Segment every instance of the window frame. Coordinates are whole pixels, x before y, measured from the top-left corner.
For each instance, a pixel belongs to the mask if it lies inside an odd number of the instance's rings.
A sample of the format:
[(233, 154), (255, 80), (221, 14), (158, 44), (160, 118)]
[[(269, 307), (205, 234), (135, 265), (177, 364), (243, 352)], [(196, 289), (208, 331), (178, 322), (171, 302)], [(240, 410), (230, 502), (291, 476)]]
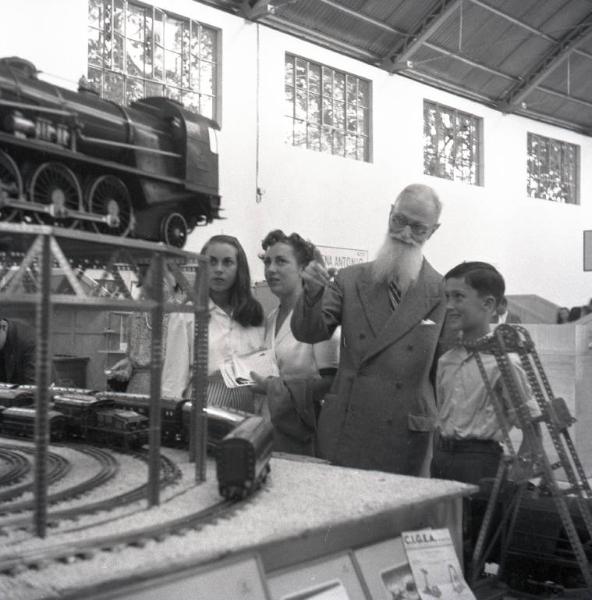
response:
[[(526, 193), (528, 198), (553, 202), (557, 204), (563, 204), (577, 206), (581, 205), (580, 199), (581, 187), (580, 179), (581, 177), (581, 145), (528, 131), (527, 133), (526, 154)], [(547, 156), (546, 173), (544, 176), (549, 183), (551, 170), (548, 163), (552, 160), (549, 156), (549, 147), (551, 143), (559, 144), (562, 158), (559, 168), (562, 174), (568, 169), (570, 161), (565, 155), (570, 148), (575, 155), (575, 163), (574, 172), (570, 174), (573, 178), (573, 201), (569, 196), (565, 199), (552, 198), (547, 195), (537, 195), (531, 182), (534, 179), (538, 186), (541, 187), (541, 180), (536, 178), (541, 176), (542, 170), (539, 168), (536, 174), (530, 169), (533, 165), (533, 159), (541, 156), (540, 151), (535, 158), (531, 150), (531, 145), (533, 141), (538, 141), (539, 145), (544, 141)], [(571, 183), (560, 178), (559, 185), (565, 185), (572, 187)]]
[[(373, 111), (372, 80), (357, 75), (302, 56), (287, 50), (284, 55), (284, 105), (283, 118), (286, 125), (285, 142), (294, 147), (302, 147), (322, 153), (367, 163), (373, 162), (372, 149), (372, 117)], [(304, 87), (299, 87), (297, 78), (298, 60), (304, 63), (306, 83)], [(298, 93), (306, 98), (306, 109), (304, 117), (298, 115)], [(318, 99), (318, 105), (314, 111), (318, 113), (318, 119), (313, 121), (310, 117), (311, 109), (311, 96)], [(355, 86), (355, 107), (350, 102), (348, 96), (348, 86), (351, 81)], [(312, 70), (318, 70), (318, 81), (315, 85), (315, 91), (310, 91), (311, 74)], [(348, 120), (355, 113), (355, 134), (348, 126)], [(309, 130), (318, 129), (318, 139), (311, 143)], [(350, 143), (351, 137), (355, 137), (355, 156), (352, 156)], [(291, 82), (288, 82), (288, 67), (291, 60)], [(339, 92), (340, 81), (343, 81), (342, 99)], [(302, 142), (297, 140), (297, 135), (303, 135)], [(299, 126), (305, 134), (296, 132)], [(289, 87), (291, 91), (291, 98), (287, 96)], [(365, 84), (365, 90), (361, 89), (360, 83)], [(336, 106), (341, 109), (336, 116)], [(324, 120), (330, 115), (330, 122)], [(359, 99), (365, 99), (365, 103)]]
[[(106, 89), (106, 76), (110, 75), (114, 80), (121, 77), (122, 97), (114, 101), (127, 105), (140, 98), (151, 95), (158, 95), (155, 91), (166, 97), (183, 101), (184, 95), (194, 94), (197, 100), (200, 110), (184, 103), (186, 109), (203, 115), (219, 122), (221, 111), (221, 30), (198, 20), (136, 0), (88, 0), (87, 9), (87, 78), (93, 82), (92, 71), (98, 72), (100, 84), (99, 95), (104, 98), (109, 98), (109, 93)], [(146, 62), (144, 62), (144, 72), (139, 75), (130, 73), (127, 62), (129, 45), (136, 41), (127, 33), (130, 16), (129, 6), (142, 10), (142, 25), (144, 42), (139, 41), (150, 47), (143, 51), (150, 56), (150, 73), (146, 73)], [(168, 19), (179, 21), (182, 27), (188, 29), (190, 46), (184, 59), (186, 40), (184, 31), (181, 46), (180, 82), (176, 83), (167, 79), (167, 56), (174, 52), (168, 46), (166, 36)], [(211, 58), (203, 57), (200, 50), (201, 36), (204, 29), (210, 33), (212, 40)], [(212, 71), (211, 80), (211, 89), (205, 91), (202, 87), (202, 76), (200, 71), (202, 62), (209, 64)], [(128, 94), (130, 80), (141, 83), (143, 93), (130, 98)], [(114, 24), (116, 3), (121, 3), (122, 11), (121, 25), (117, 32)], [(155, 78), (157, 49), (162, 53), (162, 75), (160, 79)], [(117, 35), (121, 39), (121, 57), (116, 66), (114, 56), (117, 50), (115, 40)], [(91, 8), (96, 5), (100, 5), (99, 20), (98, 24), (91, 19)], [(159, 17), (164, 38), (159, 42), (154, 32)], [(90, 47), (92, 40), (97, 40), (97, 61), (92, 60)], [(111, 16), (109, 24), (105, 26), (105, 3), (110, 4)], [(210, 102), (211, 112), (203, 111), (202, 97)], [(191, 44), (196, 35), (197, 54), (192, 54)], [(149, 18), (152, 22), (151, 32), (146, 31), (146, 22)], [(110, 35), (112, 40), (110, 51), (106, 46), (106, 39)], [(193, 81), (193, 68), (198, 71), (197, 82)], [(148, 90), (147, 86), (153, 86), (153, 91)], [(151, 36), (149, 44), (145, 41)]]
[[(423, 103), (423, 171), (425, 175), (436, 177), (450, 181), (481, 187), (485, 186), (484, 167), (484, 121), (483, 117), (450, 106), (424, 98)], [(441, 120), (441, 113), (445, 111), (452, 114), (454, 131), (453, 142), (456, 148), (458, 137), (456, 133), (460, 118), (472, 120), (477, 139), (471, 141), (472, 151), (475, 157), (473, 170), (475, 181), (456, 176), (458, 159), (458, 154), (455, 149), (453, 161), (452, 172), (453, 176), (449, 177), (442, 173), (448, 162), (441, 161), (442, 154), (438, 154), (437, 146), (432, 145), (432, 154), (436, 160), (437, 172), (429, 172), (427, 168), (428, 152), (429, 147), (426, 142), (428, 138), (427, 130), (428, 124), (427, 113), (430, 108), (436, 110)]]

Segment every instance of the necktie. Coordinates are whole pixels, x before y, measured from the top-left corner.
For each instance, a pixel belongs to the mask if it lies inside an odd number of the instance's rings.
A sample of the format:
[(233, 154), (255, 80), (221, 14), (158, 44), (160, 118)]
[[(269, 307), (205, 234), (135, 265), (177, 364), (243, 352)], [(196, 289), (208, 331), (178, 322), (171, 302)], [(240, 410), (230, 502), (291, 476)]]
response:
[(398, 307), (401, 301), (401, 291), (394, 280), (389, 283), (388, 288), (389, 301), (393, 312)]

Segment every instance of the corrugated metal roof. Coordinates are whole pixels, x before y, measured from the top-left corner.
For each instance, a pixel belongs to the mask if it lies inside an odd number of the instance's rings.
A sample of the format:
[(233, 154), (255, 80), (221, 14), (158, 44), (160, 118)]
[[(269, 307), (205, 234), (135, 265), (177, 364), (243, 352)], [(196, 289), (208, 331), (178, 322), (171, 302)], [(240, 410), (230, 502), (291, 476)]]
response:
[(488, 104), (506, 112), (514, 112), (592, 135), (592, 0), (205, 0), (201, 1), (292, 34), (382, 68)]

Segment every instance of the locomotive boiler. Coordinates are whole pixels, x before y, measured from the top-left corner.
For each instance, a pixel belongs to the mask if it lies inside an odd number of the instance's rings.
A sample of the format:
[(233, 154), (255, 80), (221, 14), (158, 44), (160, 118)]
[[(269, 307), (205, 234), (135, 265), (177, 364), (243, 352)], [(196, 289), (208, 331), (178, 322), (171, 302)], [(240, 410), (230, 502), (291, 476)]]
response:
[(218, 188), (217, 124), (208, 118), (188, 111), (179, 102), (163, 97), (149, 97), (134, 102), (128, 107), (101, 98), (93, 91), (83, 86), (76, 92), (50, 84), (39, 79), (34, 65), (21, 57), (0, 58), (0, 221), (18, 221), (93, 229), (97, 232), (164, 242), (182, 248), (191, 229), (220, 217), (220, 199)]

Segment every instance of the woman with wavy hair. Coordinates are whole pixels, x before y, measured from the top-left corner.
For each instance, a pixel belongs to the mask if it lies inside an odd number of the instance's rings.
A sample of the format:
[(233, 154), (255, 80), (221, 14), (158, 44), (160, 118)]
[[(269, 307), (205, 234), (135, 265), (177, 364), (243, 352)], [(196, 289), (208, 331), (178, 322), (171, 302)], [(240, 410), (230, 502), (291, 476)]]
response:
[[(249, 266), (244, 250), (237, 238), (227, 235), (215, 235), (206, 242), (201, 252), (209, 261), (209, 283), (208, 372), (209, 378), (208, 405), (229, 407), (254, 413), (255, 408), (252, 390), (248, 387), (228, 388), (224, 383), (220, 370), (225, 361), (236, 355), (240, 355), (255, 351), (263, 346), (263, 311), (261, 305), (253, 296)], [(163, 396), (186, 397), (190, 394), (191, 372), (193, 361), (193, 313), (175, 313), (170, 320), (167, 335), (167, 350), (162, 384)]]
[(274, 427), (274, 450), (311, 455), (316, 451), (314, 446), (317, 414), (324, 395), (329, 389), (335, 375), (338, 363), (339, 340), (337, 336), (318, 344), (307, 344), (296, 340), (291, 332), (290, 319), (296, 300), (302, 292), (301, 272), (312, 259), (322, 261), (320, 253), (312, 243), (305, 240), (297, 233), (286, 235), (282, 230), (274, 230), (269, 233), (262, 242), (265, 277), (271, 292), (279, 299), (279, 305), (266, 316), (265, 347), (273, 349), (280, 373), (280, 377), (269, 377), (265, 379), (253, 373), (253, 379), (257, 382), (256, 389), (266, 395), (263, 413), (268, 413)]

